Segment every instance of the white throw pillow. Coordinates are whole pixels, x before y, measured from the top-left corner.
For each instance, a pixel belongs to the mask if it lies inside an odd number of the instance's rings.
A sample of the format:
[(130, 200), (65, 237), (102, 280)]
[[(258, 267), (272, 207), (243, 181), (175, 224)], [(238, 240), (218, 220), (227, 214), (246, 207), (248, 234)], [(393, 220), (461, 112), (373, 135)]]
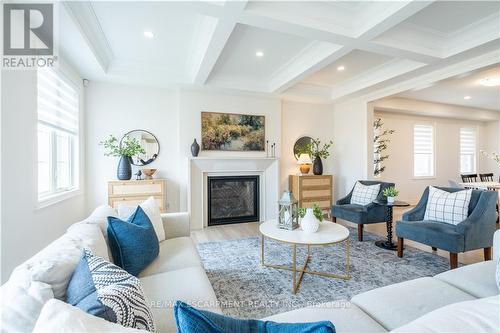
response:
[(64, 299), (69, 281), (77, 265), (83, 254), (83, 250), (85, 247), (90, 249), (103, 258), (109, 258), (107, 248), (104, 241), (102, 233), (97, 226), (77, 224), (71, 227), (69, 232), (68, 232), (53, 242), (25, 262), (14, 269), (10, 279), (28, 285), (33, 281), (37, 281), (49, 284), (52, 288), (55, 297), (59, 299)]
[[(154, 197), (150, 197), (139, 205), (144, 211), (150, 220), (153, 226), (157, 236), (159, 242), (165, 240), (165, 233), (162, 220), (160, 208), (158, 206)], [(129, 205), (121, 203), (117, 205), (118, 216), (120, 219), (125, 220), (136, 210), (137, 206)]]
[(12, 280), (4, 284), (0, 289), (0, 319), (0, 330), (3, 332), (31, 332), (35, 326), (36, 321), (40, 314), (45, 303), (54, 297), (51, 286), (42, 282), (32, 281), (28, 282), (28, 284), (23, 286)]
[(428, 313), (421, 317), (391, 332), (397, 333), (415, 333), (426, 332), (424, 333), (441, 332), (467, 333), (474, 332), (500, 332), (500, 295), (469, 301), (454, 303), (440, 308)]
[(429, 187), (429, 194), (425, 213), (424, 220), (436, 221), (448, 223), (456, 225), (465, 220), (468, 216), (468, 209), (472, 193), (472, 190), (464, 190), (452, 193), (430, 186)]
[(107, 217), (109, 216), (118, 217), (117, 211), (109, 205), (101, 205), (94, 209), (90, 216), (82, 221), (75, 224), (90, 224), (98, 226), (101, 230), (104, 236), (107, 242), (107, 230), (108, 224)]
[(377, 197), (380, 191), (380, 184), (372, 185), (364, 185), (357, 181), (352, 192), (350, 203), (352, 204), (356, 204), (365, 206), (373, 202)]
[(117, 332), (130, 333), (147, 332), (147, 331), (124, 327), (120, 325), (92, 315), (85, 312), (80, 309), (58, 300), (54, 299), (47, 302), (43, 308), (37, 321), (33, 331), (35, 333), (60, 332)]

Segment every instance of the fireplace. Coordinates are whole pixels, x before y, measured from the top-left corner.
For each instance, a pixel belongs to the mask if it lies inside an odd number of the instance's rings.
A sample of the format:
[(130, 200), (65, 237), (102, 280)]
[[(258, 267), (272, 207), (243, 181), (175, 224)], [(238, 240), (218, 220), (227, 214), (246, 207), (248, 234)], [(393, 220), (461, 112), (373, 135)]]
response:
[(208, 226), (237, 223), (259, 221), (260, 217), (259, 210), (259, 175), (252, 175), (250, 176), (210, 176), (207, 178), (208, 218)]

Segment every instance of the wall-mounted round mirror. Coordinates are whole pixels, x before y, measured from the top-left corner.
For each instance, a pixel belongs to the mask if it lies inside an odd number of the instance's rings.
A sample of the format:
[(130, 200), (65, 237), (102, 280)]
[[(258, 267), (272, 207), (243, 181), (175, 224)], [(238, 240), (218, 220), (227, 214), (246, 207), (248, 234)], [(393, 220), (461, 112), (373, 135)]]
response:
[(312, 138), (307, 136), (303, 136), (296, 140), (296, 141), (293, 148), (293, 152), (296, 159), (298, 160), (300, 154), (306, 145), (310, 144), (312, 142)]
[(160, 146), (158, 141), (156, 137), (151, 133), (147, 131), (143, 130), (134, 130), (125, 134), (122, 138), (120, 142), (120, 147), (125, 137), (136, 139), (144, 150), (145, 152), (131, 157), (133, 165), (140, 166), (147, 165), (151, 163), (156, 159), (158, 155), (160, 150)]

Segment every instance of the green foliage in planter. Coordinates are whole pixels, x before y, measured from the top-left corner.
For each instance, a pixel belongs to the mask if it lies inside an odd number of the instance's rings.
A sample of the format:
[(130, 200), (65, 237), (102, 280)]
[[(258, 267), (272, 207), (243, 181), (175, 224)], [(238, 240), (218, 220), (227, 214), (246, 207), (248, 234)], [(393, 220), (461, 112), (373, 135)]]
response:
[(500, 155), (494, 152), (489, 153), (483, 150), (480, 150), (481, 154), (486, 157), (495, 161), (500, 167)]
[(399, 191), (394, 187), (389, 187), (383, 190), (383, 195), (386, 197), (397, 197), (399, 195)]
[[(313, 215), (321, 222), (324, 220), (323, 213), (319, 205), (320, 204), (314, 203), (312, 208), (313, 210)], [(298, 210), (298, 214), (300, 218), (303, 218), (305, 216), (306, 212), (306, 208), (299, 208)]]
[(375, 133), (373, 141), (374, 145), (374, 176), (380, 176), (385, 170), (385, 166), (381, 166), (383, 161), (389, 158), (389, 155), (384, 155), (383, 153), (388, 147), (390, 141), (389, 136), (395, 133), (395, 130), (381, 130), (383, 123), (381, 118), (377, 118), (374, 122), (373, 127)]
[(306, 144), (299, 147), (298, 148), (298, 154), (308, 154), (313, 159), (317, 158), (318, 157), (324, 159), (328, 158), (330, 155), (329, 148), (333, 145), (333, 141), (331, 140), (326, 143), (325, 142), (321, 148), (321, 142), (318, 137), (317, 139), (312, 139), (310, 144)]
[(132, 138), (128, 136), (125, 137), (120, 145), (117, 138), (111, 134), (106, 140), (100, 142), (99, 144), (103, 146), (105, 150), (104, 156), (112, 156), (119, 157), (124, 156), (131, 157), (140, 154), (144, 154), (146, 153), (136, 138)]

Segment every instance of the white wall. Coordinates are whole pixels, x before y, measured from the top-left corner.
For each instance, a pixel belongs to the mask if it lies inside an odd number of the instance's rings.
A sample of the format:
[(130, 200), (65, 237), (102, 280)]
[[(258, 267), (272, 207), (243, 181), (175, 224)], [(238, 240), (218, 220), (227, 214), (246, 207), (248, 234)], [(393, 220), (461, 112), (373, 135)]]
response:
[[(119, 139), (126, 133), (135, 129), (141, 129), (149, 131), (158, 138), (160, 145), (160, 152), (158, 158), (147, 167), (152, 168), (158, 168), (156, 178), (167, 178), (167, 211), (179, 211), (178, 140), (178, 116), (177, 93), (171, 90), (109, 83), (90, 82), (89, 86), (86, 90), (87, 151), (87, 211), (89, 212), (99, 205), (107, 203), (107, 181), (116, 179), (116, 170), (119, 158), (104, 156), (104, 148), (98, 144), (110, 135), (114, 135)], [(133, 167), (134, 174), (138, 167)]]
[(64, 233), (69, 225), (81, 219), (84, 214), (84, 183), (81, 183), (82, 194), (42, 209), (36, 209), (37, 192), (36, 175), (36, 132), (37, 112), (36, 71), (23, 70), (15, 71), (2, 70), (1, 133), (2, 138), (1, 161), (2, 165), (1, 172), (2, 181), (1, 196), (2, 202), (1, 231), (1, 282), (6, 281), (12, 269)]
[[(299, 167), (296, 162), (293, 152), (293, 147), (297, 139), (303, 136), (307, 136), (320, 139), (323, 144), (334, 138), (333, 131), (333, 105), (304, 103), (300, 102), (282, 101), (282, 122), (281, 126), (282, 140), (281, 173), (281, 191), (288, 189), (288, 178), (290, 174), (295, 174), (299, 171)], [(323, 160), (324, 174), (334, 174), (334, 160), (338, 157), (333, 154), (333, 146), (330, 150), (330, 158)]]
[[(485, 127), (485, 131), (486, 135), (483, 150), (487, 151), (488, 153), (495, 152), (500, 155), (500, 121), (495, 121), (486, 123)], [(487, 172), (494, 172), (495, 176), (495, 180), (499, 181), (500, 173), (500, 165), (496, 162), (490, 159), (484, 158), (486, 157), (481, 157), (483, 165), (483, 169)]]
[[(484, 158), (480, 157), (479, 150), (484, 148), (487, 138), (486, 127), (485, 123), (467, 120), (460, 120), (440, 118), (422, 117), (383, 112), (376, 112), (374, 116), (383, 118), (384, 129), (393, 129), (397, 131), (390, 137), (391, 141), (386, 153), (391, 156), (382, 164), (387, 167), (380, 179), (395, 182), (400, 192), (400, 199), (416, 203), (427, 185), (441, 186), (448, 186), (448, 180), (460, 181), (460, 162), (459, 133), (461, 127), (476, 127), (477, 139), (477, 173), (488, 171)], [(413, 127), (415, 123), (433, 124), (435, 133), (435, 176), (430, 179), (413, 178)]]

